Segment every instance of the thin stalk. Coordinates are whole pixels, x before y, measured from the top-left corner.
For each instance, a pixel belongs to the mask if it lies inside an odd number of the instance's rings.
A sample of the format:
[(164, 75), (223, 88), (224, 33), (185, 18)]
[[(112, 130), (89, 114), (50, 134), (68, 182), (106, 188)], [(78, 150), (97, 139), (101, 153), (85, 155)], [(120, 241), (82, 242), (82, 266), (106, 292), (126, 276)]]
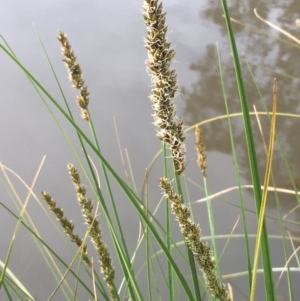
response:
[[(194, 255), (187, 243), (185, 244), (188, 257), (189, 267), (191, 272), (191, 276), (192, 278), (194, 291), (196, 298), (196, 300), (202, 300), (199, 283), (197, 270), (195, 262)], [(182, 191), (180, 177), (175, 171), (175, 177), (178, 193), (179, 195), (183, 196)], [(184, 204), (185, 203), (183, 197), (182, 198), (182, 204)], [(185, 234), (183, 237), (184, 237), (185, 240)]]
[(267, 188), (269, 184), (271, 174), (273, 154), (275, 137), (276, 118), (277, 100), (276, 83), (276, 79), (274, 79), (273, 95), (272, 118), (270, 135), (270, 139), (267, 158), (267, 163), (264, 182), (264, 187), (259, 215), (257, 235), (256, 243), (255, 248), (255, 253), (253, 266), (252, 283), (250, 301), (254, 301), (255, 295), (256, 284), (256, 280), (258, 265), (259, 253), (261, 242), (262, 235), (263, 225), (265, 221), (265, 211), (268, 191)]
[[(109, 195), (110, 202), (112, 206), (114, 215), (114, 219), (117, 224), (117, 229), (118, 229), (122, 244), (124, 254), (128, 263), (130, 262), (130, 258), (126, 242), (124, 236), (118, 213), (115, 202), (110, 183), (105, 166), (101, 160), (99, 159), (106, 185)], [(89, 111), (87, 108), (90, 119), (89, 123), (93, 138), (98, 151), (101, 153), (100, 147), (93, 123), (93, 119), (92, 119)], [(129, 289), (131, 297), (135, 296), (134, 295), (134, 294), (131, 282), (129, 282)], [(124, 273), (126, 278), (128, 279), (128, 274), (125, 268)], [(134, 275), (134, 273), (132, 273), (132, 278)], [(114, 230), (115, 232), (115, 227)]]
[[(21, 221), (20, 223), (45, 247), (48, 251), (52, 253), (55, 258), (56, 258), (67, 270), (69, 266), (62, 260), (60, 256), (59, 256), (51, 249), (49, 245), (45, 243), (45, 241), (32, 230), (25, 222)], [(80, 283), (87, 291), (93, 298), (93, 293), (89, 288), (82, 280), (82, 279), (77, 277), (76, 273), (71, 269), (69, 271)], [(1, 202), (0, 201), (0, 206), (3, 206), (5, 210), (11, 214), (15, 219), (18, 219), (19, 217), (9, 209), (6, 205)]]
[[(81, 109), (82, 114), (82, 118), (89, 122), (90, 129), (96, 146), (100, 154), (101, 152), (99, 142), (95, 131), (92, 118), (90, 113), (88, 109), (89, 99), (89, 94), (88, 89), (83, 80), (81, 68), (74, 53), (68, 40), (68, 36), (59, 30), (59, 35), (58, 39), (62, 46), (62, 52), (65, 58), (64, 61), (69, 72), (69, 76), (72, 83), (72, 86), (80, 92), (80, 96), (77, 97), (77, 102)], [(130, 258), (127, 247), (124, 237), (118, 214), (110, 184), (105, 167), (100, 160), (100, 164), (104, 175), (105, 181), (109, 195), (110, 201), (112, 205), (114, 214), (114, 218), (117, 224), (117, 228), (119, 232), (127, 261), (130, 262)], [(91, 165), (90, 159), (85, 152), (85, 156), (87, 161), (89, 165), (90, 170), (93, 176), (94, 184), (98, 191), (99, 194), (98, 184), (96, 180), (93, 167)], [(129, 289), (132, 297), (134, 294), (131, 286), (131, 282), (129, 282)], [(105, 202), (100, 202), (101, 206), (106, 206)], [(126, 277), (127, 275), (126, 269), (124, 273)], [(116, 231), (114, 227), (112, 231)], [(84, 151), (85, 151), (85, 147), (83, 147)]]
[[(26, 210), (27, 205), (35, 184), (38, 178), (38, 176), (40, 172), (45, 159), (45, 156), (40, 164), (36, 174), (34, 178), (28, 194), (26, 197), (25, 201), (21, 210), (20, 215), (17, 221), (13, 235), (9, 246), (7, 255), (5, 261), (5, 263), (0, 276), (0, 290), (4, 279), (5, 275), (13, 248), (14, 244), (16, 240), (17, 233), (19, 232), (20, 225)], [(4, 170), (2, 164), (0, 167), (1, 167), (3, 174), (7, 177), (7, 175)], [(9, 183), (11, 182), (7, 179), (7, 182)]]
[[(171, 232), (171, 224), (170, 220), (171, 218), (170, 209), (170, 205), (168, 200), (166, 200), (165, 205), (165, 220), (166, 226), (165, 224), (167, 234), (166, 238), (167, 242), (167, 248), (170, 254), (172, 255), (172, 247), (170, 238), (172, 233)], [(174, 285), (173, 270), (171, 265), (169, 261), (168, 263), (168, 278), (169, 290), (168, 288), (169, 296), (169, 300), (174, 300), (175, 296)], [(167, 151), (166, 144), (162, 141), (163, 159), (164, 173), (165, 177), (169, 177), (169, 173), (167, 161)]]
[[(1, 43), (0, 47), (31, 79), (41, 90), (57, 108), (61, 113), (74, 128), (80, 134), (83, 139), (89, 146), (92, 150), (100, 159), (104, 164), (107, 169), (115, 179), (139, 214), (149, 228), (158, 243), (164, 252), (166, 256), (171, 263), (175, 272), (181, 283), (190, 301), (191, 300), (195, 300), (187, 282), (176, 263), (172, 257), (169, 253), (166, 246), (164, 242), (157, 232), (155, 228), (147, 217), (144, 211), (144, 207), (141, 203), (141, 201), (135, 194), (131, 189), (120, 177), (109, 164), (103, 156), (87, 136), (81, 129), (52, 96), (31, 73), (17, 60), (15, 58)], [(134, 280), (131, 276), (132, 272), (131, 268), (125, 260), (122, 253), (117, 237), (113, 234), (113, 240), (117, 247), (118, 256), (122, 257), (121, 264), (123, 263), (128, 273), (130, 280), (133, 281), (133, 285), (135, 285), (135, 289), (139, 291)], [(109, 220), (108, 223), (109, 227), (113, 227)], [(139, 294), (139, 299), (142, 300), (141, 297)]]
[[(281, 155), (284, 163), (292, 185), (295, 192), (296, 197), (299, 207), (300, 205), (300, 198), (298, 192), (298, 191), (290, 165), (286, 156), (286, 151), (285, 153), (284, 148), (278, 136), (275, 131), (275, 138), (280, 150)], [(271, 112), (269, 112), (264, 101), (260, 91), (258, 85), (257, 81), (256, 81), (250, 65), (248, 61), (246, 59), (246, 62), (247, 66), (252, 78), (261, 99), (262, 99), (262, 103), (266, 111), (265, 114), (268, 118), (271, 123)], [(291, 118), (291, 117), (296, 118), (300, 117), (300, 115), (299, 114), (283, 113), (276, 112), (276, 116), (285, 116)], [(258, 115), (259, 113), (255, 114)]]
[[(219, 263), (219, 260), (218, 255), (215, 238), (215, 223), (213, 214), (213, 210), (210, 198), (209, 199), (209, 194), (207, 184), (206, 177), (203, 178), (204, 185), (205, 195), (207, 199), (206, 203), (207, 207), (208, 216), (209, 220), (210, 232), (212, 239), (211, 244), (212, 242), (212, 247), (214, 259), (217, 262), (215, 263)], [(219, 264), (217, 266), (218, 274), (220, 274), (220, 269)]]
[(245, 237), (245, 243), (247, 259), (247, 264), (249, 276), (249, 293), (251, 288), (252, 274), (252, 267), (250, 255), (250, 247), (249, 242), (247, 222), (245, 208), (244, 203), (244, 199), (242, 190), (241, 183), (239, 168), (234, 140), (231, 121), (227, 99), (225, 87), (223, 74), (222, 70), (221, 57), (219, 50), (218, 44), (216, 45), (220, 75), (220, 76), (222, 88), (226, 112), (228, 115), (228, 123), (230, 139), (233, 159), (235, 172), (237, 181), (241, 207), (242, 215), (242, 219)]
[[(151, 274), (151, 268), (149, 268), (153, 265), (151, 264), (150, 249), (150, 242), (149, 231), (147, 227), (145, 229), (146, 256), (147, 268), (147, 282), (148, 288), (149, 300), (153, 300), (152, 297)], [(148, 172), (146, 169), (145, 182), (145, 194), (144, 194), (146, 198), (145, 201), (145, 210), (147, 218), (149, 218), (148, 214), (149, 210), (148, 207), (149, 203), (148, 194)]]
[[(257, 159), (252, 130), (248, 106), (239, 59), (238, 53), (229, 13), (226, 0), (221, 0), (225, 17), (227, 30), (233, 55), (233, 59), (235, 70), (237, 83), (239, 94), (243, 115), (248, 154), (250, 166), (252, 182), (254, 187), (254, 192), (257, 214), (259, 216), (261, 206), (262, 194), (260, 183)], [(266, 223), (263, 221), (262, 228), (261, 245), (262, 249), (263, 265), (265, 273), (265, 288), (267, 301), (272, 301), (276, 300), (274, 283), (273, 279), (271, 257), (268, 239), (268, 233)]]

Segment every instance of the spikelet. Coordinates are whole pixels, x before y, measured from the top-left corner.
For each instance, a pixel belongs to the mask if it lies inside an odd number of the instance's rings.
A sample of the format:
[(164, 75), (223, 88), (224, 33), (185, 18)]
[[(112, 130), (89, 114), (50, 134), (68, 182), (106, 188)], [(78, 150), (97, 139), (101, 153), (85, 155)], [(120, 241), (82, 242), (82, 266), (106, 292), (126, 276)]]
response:
[(68, 166), (69, 173), (77, 194), (77, 198), (79, 203), (81, 207), (82, 213), (88, 226), (88, 231), (96, 250), (98, 254), (101, 267), (101, 272), (103, 273), (105, 282), (106, 282), (112, 300), (118, 300), (116, 294), (117, 292), (114, 285), (114, 281), (115, 271), (112, 265), (112, 260), (108, 249), (102, 239), (102, 232), (100, 228), (100, 224), (98, 218), (93, 215), (92, 212), (93, 207), (91, 199), (86, 199), (86, 187), (81, 184), (80, 176), (78, 171), (73, 165), (69, 163)]
[(150, 98), (154, 112), (154, 124), (158, 127), (157, 137), (164, 142), (170, 147), (176, 170), (178, 174), (182, 173), (185, 167), (185, 147), (184, 143), (185, 137), (183, 126), (183, 121), (176, 116), (175, 104), (172, 102), (178, 88), (176, 70), (169, 67), (175, 54), (174, 50), (170, 48), (170, 44), (167, 40), (166, 35), (167, 31), (167, 27), (165, 23), (165, 13), (162, 12), (162, 3), (158, 4), (158, 0), (144, 0), (143, 12), (144, 22), (147, 28), (147, 37), (144, 39), (145, 47), (148, 51), (147, 69), (151, 76), (152, 88)]
[(206, 168), (207, 170), (206, 158), (205, 147), (203, 141), (203, 137), (201, 129), (197, 126), (195, 130), (196, 142), (196, 147), (198, 155), (197, 162), (201, 170), (204, 177), (206, 177)]
[(53, 212), (56, 216), (57, 219), (61, 224), (63, 228), (65, 233), (70, 236), (71, 240), (71, 241), (75, 242), (78, 247), (81, 247), (81, 256), (84, 262), (90, 267), (92, 267), (91, 263), (88, 257), (88, 255), (87, 246), (83, 244), (83, 240), (77, 235), (74, 234), (73, 229), (74, 231), (74, 226), (72, 222), (65, 217), (64, 216), (63, 209), (59, 207), (57, 207), (55, 202), (51, 196), (47, 193), (44, 191), (41, 192), (42, 197), (47, 203), (49, 206), (49, 210)]
[(87, 107), (89, 103), (89, 93), (87, 87), (84, 83), (84, 81), (82, 78), (82, 71), (80, 66), (76, 59), (76, 57), (70, 45), (66, 34), (61, 31), (59, 31), (58, 39), (61, 44), (62, 48), (61, 49), (62, 53), (65, 57), (64, 61), (67, 68), (69, 72), (69, 78), (72, 83), (72, 85), (75, 89), (79, 90), (80, 95), (77, 98), (77, 103), (81, 109), (81, 113), (82, 113), (81, 117), (85, 120), (89, 121), (89, 116), (88, 112)]
[(181, 229), (181, 231), (185, 236), (185, 240), (187, 244), (191, 250), (195, 258), (203, 272), (205, 277), (206, 282), (211, 293), (217, 300), (230, 301), (231, 299), (227, 290), (226, 289), (224, 284), (218, 282), (218, 278), (216, 272), (216, 266), (211, 249), (206, 242), (201, 239), (201, 230), (199, 225), (193, 222), (189, 208), (181, 202), (181, 196), (174, 193), (171, 184), (168, 179), (164, 178), (160, 178), (159, 183), (161, 187), (164, 191), (166, 197), (170, 200), (172, 213), (174, 213)]

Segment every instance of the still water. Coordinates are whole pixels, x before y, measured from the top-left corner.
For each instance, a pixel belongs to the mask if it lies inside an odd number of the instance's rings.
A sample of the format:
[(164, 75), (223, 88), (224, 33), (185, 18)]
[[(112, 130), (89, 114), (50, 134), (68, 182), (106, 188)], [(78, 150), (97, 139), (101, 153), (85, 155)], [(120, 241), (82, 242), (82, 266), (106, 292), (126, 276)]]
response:
[[(155, 137), (151, 107), (148, 97), (150, 89), (150, 79), (145, 70), (146, 51), (143, 46), (145, 31), (141, 13), (142, 1), (72, 1), (22, 2), (14, 0), (2, 4), (0, 23), (1, 33), (23, 63), (58, 100), (63, 101), (42, 49), (36, 30), (40, 35), (72, 110), (87, 133), (89, 128), (79, 116), (80, 112), (75, 102), (76, 93), (71, 89), (56, 37), (58, 29), (66, 32), (83, 70), (85, 80), (90, 90), (90, 109), (101, 144), (103, 154), (116, 170), (125, 178), (119, 152), (114, 123), (115, 118), (122, 148), (128, 151), (136, 181), (137, 191), (141, 192), (145, 170), (160, 148), (160, 143)], [(2, 52), (0, 57), (1, 135), (0, 159), (3, 164), (11, 168), (30, 184), (44, 155), (46, 159), (34, 189), (37, 196), (42, 189), (47, 190), (75, 223), (77, 233), (84, 235), (83, 223), (66, 167), (67, 162), (77, 162), (46, 107), (19, 68)], [(169, 28), (169, 39), (176, 50), (175, 63), (178, 73), (180, 94), (176, 99), (178, 114), (182, 115), (187, 126), (226, 113), (220, 81), (216, 50), (216, 41), (220, 50), (226, 90), (230, 113), (240, 112), (233, 67), (220, 1), (166, 0), (164, 4)], [(273, 77), (277, 77), (278, 93), (278, 112), (299, 114), (299, 45), (255, 17), (254, 7), (261, 16), (300, 38), (300, 29), (295, 22), (299, 18), (300, 6), (296, 1), (250, 1), (229, 1), (231, 16), (235, 19), (234, 28), (242, 61), (242, 65), (250, 110), (255, 105), (258, 111), (263, 111), (262, 98), (270, 111), (271, 107)], [(10, 267), (37, 300), (46, 300), (57, 285), (33, 241), (25, 230), (21, 229), (17, 237), (15, 247), (10, 260)], [(227, 121), (223, 119), (203, 126), (208, 162), (208, 187), (211, 194), (236, 185)], [(297, 118), (278, 117), (277, 132), (295, 180), (299, 179), (299, 128), (300, 124)], [(229, 234), (241, 214), (239, 209), (226, 202), (240, 206), (238, 193), (234, 191), (213, 199), (213, 205), (217, 235)], [(59, 237), (49, 233), (51, 228), (42, 210), (33, 198), (27, 208), (47, 243), (66, 260), (73, 258)], [(232, 239), (226, 249), (221, 262), (221, 270), (224, 275), (247, 270), (243, 239)], [(232, 121), (239, 166), (243, 184), (251, 183), (241, 118), (233, 118)], [(126, 226), (129, 244), (135, 246), (138, 233), (138, 219), (131, 205), (120, 193), (121, 220)], [(16, 221), (1, 207), (0, 258), (4, 262)], [(187, 139), (187, 160), (186, 177), (202, 185), (202, 177), (197, 167), (192, 130)], [(292, 189), (288, 173), (277, 146), (274, 155), (274, 179), (278, 187)], [(223, 280), (232, 284), (235, 300), (248, 300), (248, 281), (246, 276)], [(204, 235), (209, 235), (208, 217), (205, 203), (194, 203), (194, 219), (200, 223)], [(157, 163), (151, 174), (151, 207), (155, 208), (161, 196), (156, 182), (163, 172)], [(257, 121), (253, 117), (253, 124), (262, 179), (266, 158)], [(282, 241), (273, 239), (271, 243), (274, 268), (284, 266)], [(279, 194), (279, 202), (283, 214), (288, 214), (297, 205), (293, 195)], [(277, 295), (279, 300), (288, 300), (285, 274), (279, 281)], [(1, 202), (18, 212), (3, 184), (0, 191)], [(196, 201), (204, 197), (204, 191), (190, 184), (191, 201)], [(252, 194), (250, 189), (244, 191), (246, 206), (250, 211), (255, 208)], [(277, 216), (276, 199), (270, 194), (267, 214)], [(280, 224), (275, 218), (268, 221), (270, 233), (280, 234)], [(249, 211), (248, 217), (249, 233), (256, 233), (256, 217)], [(59, 120), (64, 126), (71, 140), (77, 141), (73, 130), (58, 113)], [(269, 120), (265, 117), (260, 117), (261, 128), (267, 140), (269, 130)], [(299, 226), (286, 223), (283, 228), (297, 236)], [(14, 182), (22, 199), (26, 199), (26, 191), (14, 178)], [(289, 220), (299, 221), (299, 209), (286, 216)], [(259, 286), (257, 300), (264, 300), (263, 286)], [(234, 234), (244, 233), (240, 219)], [(218, 246), (221, 253), (226, 241), (220, 238)], [(104, 240), (110, 241), (105, 225), (103, 225)], [(255, 74), (261, 97), (250, 73)], [(293, 272), (294, 285), (300, 278)], [(137, 258), (137, 265), (144, 263), (144, 258)], [(279, 278), (279, 273), (274, 273), (275, 283)], [(291, 267), (298, 266), (292, 260)], [(83, 294), (81, 300), (89, 298)], [(58, 293), (55, 300), (62, 298)], [(0, 299), (5, 298), (0, 291)], [(80, 146), (74, 142), (79, 151)]]

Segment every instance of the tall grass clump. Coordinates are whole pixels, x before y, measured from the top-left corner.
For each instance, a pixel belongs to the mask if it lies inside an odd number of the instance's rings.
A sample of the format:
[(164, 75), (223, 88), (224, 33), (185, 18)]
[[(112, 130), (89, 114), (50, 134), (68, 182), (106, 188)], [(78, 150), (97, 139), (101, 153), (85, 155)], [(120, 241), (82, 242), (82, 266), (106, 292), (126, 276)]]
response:
[[(6, 256), (1, 255), (0, 285), (7, 300), (37, 300), (10, 268), (11, 257), (17, 235), (21, 226), (34, 238), (35, 246), (41, 253), (56, 283), (49, 298), (54, 300), (59, 293), (67, 300), (79, 300), (81, 292), (89, 300), (213, 300), (227, 301), (234, 300), (234, 288), (226, 283), (221, 260), (224, 251), (218, 252), (216, 240), (215, 219), (208, 186), (208, 173), (207, 155), (201, 125), (210, 121), (201, 121), (189, 129), (195, 128), (195, 143), (198, 156), (197, 160), (206, 197), (209, 225), (203, 224), (191, 206), (188, 182), (192, 182), (186, 168), (186, 129), (182, 118), (177, 115), (174, 98), (178, 95), (178, 82), (176, 69), (172, 66), (175, 52), (167, 38), (168, 29), (162, 1), (154, 0), (143, 0), (143, 18), (147, 33), (144, 42), (148, 55), (145, 65), (151, 81), (150, 99), (152, 106), (156, 136), (161, 142), (162, 164), (156, 186), (165, 204), (165, 208), (159, 205), (155, 210), (150, 210), (148, 200), (152, 195), (148, 188), (148, 182), (151, 175), (151, 166), (147, 171), (145, 179), (145, 196), (140, 197), (112, 166), (100, 149), (102, 144), (93, 123), (93, 112), (89, 110), (89, 104), (92, 99), (83, 77), (82, 69), (67, 35), (62, 31), (58, 31), (58, 39), (72, 86), (79, 93), (76, 100), (81, 112), (81, 117), (89, 124), (90, 133), (86, 133), (80, 122), (73, 115), (66, 100), (62, 105), (20, 61), (4, 39), (0, 47), (21, 69), (44, 101), (73, 151), (77, 164), (66, 164), (75, 190), (74, 195), (78, 202), (85, 225), (83, 236), (75, 233), (75, 223), (67, 217), (69, 208), (61, 208), (56, 199), (60, 197), (60, 191), (43, 191), (37, 199), (53, 213), (60, 226), (53, 235), (67, 234), (67, 239), (62, 235), (63, 246), (68, 246), (74, 256), (71, 263), (59, 256), (55, 246), (49, 246), (36, 228), (27, 211), (27, 201), (20, 205), (20, 214), (1, 202), (2, 208), (14, 218), (16, 225)], [(243, 120), (256, 211), (257, 225), (255, 252), (251, 252), (245, 206), (243, 200), (239, 169), (231, 124), (232, 115), (229, 111), (219, 50), (217, 49), (220, 77), (227, 114), (221, 118), (227, 118), (234, 164), (241, 198), (239, 207), (243, 221), (243, 238), (245, 247), (248, 283), (241, 291), (255, 301), (260, 253), (262, 260), (262, 271), (264, 278), (265, 300), (271, 301), (276, 300), (276, 288), (274, 281), (269, 232), (267, 228), (265, 209), (272, 171), (272, 160), (275, 141), (280, 142), (276, 134), (277, 97), (276, 80), (273, 87), (272, 112), (267, 112), (271, 126), (269, 144), (266, 148), (267, 161), (263, 186), (260, 181), (257, 156), (253, 136), (253, 130), (239, 57), (226, 0), (221, 0), (232, 54), (241, 108), (239, 115)], [(122, 206), (135, 210), (140, 227), (140, 232), (135, 245), (129, 244), (128, 235), (119, 215), (124, 210), (117, 201), (121, 190)], [(62, 114), (76, 132), (80, 146), (80, 151), (76, 150), (56, 116), (57, 112)], [(17, 194), (7, 175), (9, 169), (0, 163), (6, 184), (13, 193)], [(211, 237), (206, 238), (198, 223), (210, 230)], [(165, 223), (160, 222), (156, 211), (164, 212)], [(229, 245), (234, 234), (224, 235)], [(136, 259), (142, 257), (143, 266), (136, 266)], [(25, 183), (30, 197), (34, 189)], [(293, 296), (292, 283), (288, 281), (288, 290)], [(47, 103), (52, 103), (58, 111), (54, 113)], [(45, 217), (52, 219), (45, 209)], [(132, 183), (138, 176), (132, 175)], [(76, 270), (74, 262), (79, 263)]]

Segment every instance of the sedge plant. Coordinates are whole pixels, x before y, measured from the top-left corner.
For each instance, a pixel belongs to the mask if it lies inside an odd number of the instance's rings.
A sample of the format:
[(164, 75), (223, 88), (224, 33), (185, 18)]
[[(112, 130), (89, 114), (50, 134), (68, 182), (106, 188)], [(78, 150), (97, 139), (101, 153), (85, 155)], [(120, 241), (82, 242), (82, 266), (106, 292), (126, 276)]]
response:
[[(150, 211), (148, 205), (118, 173), (106, 159), (100, 148), (101, 144), (93, 124), (93, 113), (89, 109), (90, 98), (88, 88), (82, 76), (82, 69), (66, 33), (59, 31), (58, 39), (72, 86), (78, 92), (77, 101), (83, 121), (88, 123), (91, 135), (87, 134), (73, 116), (68, 104), (61, 105), (19, 60), (7, 43), (1, 43), (0, 47), (23, 72), (44, 100), (53, 104), (75, 130), (84, 156), (78, 154), (68, 140), (80, 168), (68, 162), (67, 166), (86, 227), (86, 235), (82, 237), (74, 232), (75, 225), (67, 216), (68, 212), (55, 201), (50, 192), (42, 191), (40, 198), (53, 214), (73, 244), (74, 258), (84, 267), (84, 271), (92, 280), (92, 287), (82, 278), (80, 272), (76, 273), (73, 267), (60, 259), (53, 248), (47, 245), (34, 228), (23, 216), (27, 206), (23, 206), (20, 216), (1, 203), (2, 207), (17, 220), (17, 226), (14, 235), (15, 237), (21, 224), (34, 238), (37, 246), (42, 246), (49, 258), (60, 261), (64, 268), (64, 272), (53, 269), (53, 276), (59, 275), (56, 288), (49, 299), (55, 297), (56, 290), (62, 290), (66, 300), (77, 300), (77, 290), (84, 289), (91, 300), (162, 300), (163, 291), (167, 291), (169, 300), (214, 300), (227, 301), (234, 300), (234, 294), (222, 277), (219, 266), (220, 258), (215, 241), (214, 216), (211, 204), (208, 201), (212, 247), (204, 238), (198, 221), (184, 195), (183, 188), (185, 181), (186, 157), (186, 132), (183, 120), (177, 114), (174, 99), (178, 92), (177, 71), (172, 65), (175, 52), (167, 38), (166, 14), (163, 9), (163, 3), (157, 0), (143, 0), (143, 18), (147, 32), (144, 42), (148, 55), (146, 66), (152, 85), (150, 95), (157, 138), (162, 141), (163, 166), (157, 187), (161, 190), (165, 204), (165, 226), (156, 217), (156, 211)], [(242, 111), (240, 115), (243, 119), (255, 201), (257, 218), (259, 224), (253, 266), (249, 245), (244, 206), (241, 199), (242, 214), (244, 221), (245, 239), (246, 243), (249, 285), (248, 291), (252, 301), (255, 297), (255, 292), (258, 260), (260, 251), (262, 255), (266, 300), (271, 301), (276, 299), (268, 231), (265, 220), (265, 205), (272, 166), (272, 155), (276, 133), (275, 127), (276, 113), (276, 92), (273, 96), (272, 126), (264, 186), (261, 186), (249, 110), (237, 48), (226, 1), (222, 0), (224, 15), (231, 47)], [(141, 231), (134, 254), (130, 253), (125, 231), (120, 220), (120, 209), (116, 202), (116, 193), (112, 187), (116, 184), (120, 187), (128, 202), (136, 211), (141, 222)], [(29, 292), (9, 269), (10, 257), (13, 247), (12, 243), (7, 256), (1, 264), (0, 284), (9, 300), (23, 299), (34, 300), (33, 294)], [(198, 157), (197, 162), (203, 177), (206, 195), (206, 199), (210, 199), (206, 181), (208, 169), (205, 146), (201, 128), (196, 126), (195, 141)], [(147, 291), (143, 291), (134, 263), (136, 254), (144, 248), (146, 253)], [(175, 231), (182, 232), (182, 244), (186, 247), (181, 249), (172, 236)], [(111, 239), (111, 243), (104, 241), (102, 226), (105, 222)], [(67, 273), (76, 279), (76, 286), (70, 290), (66, 277)], [(227, 107), (221, 64), (219, 59), (220, 75), (225, 103)], [(177, 254), (187, 266), (187, 270), (183, 271), (176, 259)], [(235, 164), (236, 156), (233, 136), (231, 135), (232, 150)], [(230, 129), (233, 115), (227, 110), (228, 125)], [(157, 270), (161, 271), (164, 285), (159, 284)], [(105, 185), (100, 185), (97, 172), (104, 178)], [(173, 229), (172, 222), (174, 216), (178, 226)], [(97, 260), (90, 254), (93, 247)], [(91, 154), (96, 157), (96, 162), (91, 160)], [(166, 273), (163, 267), (166, 262), (168, 268)], [(183, 296), (178, 299), (178, 289)], [(146, 180), (151, 174), (148, 169)], [(239, 189), (242, 189), (238, 176)], [(87, 183), (82, 180), (81, 172)], [(48, 106), (51, 114), (55, 115)], [(87, 242), (89, 237), (92, 243)]]

